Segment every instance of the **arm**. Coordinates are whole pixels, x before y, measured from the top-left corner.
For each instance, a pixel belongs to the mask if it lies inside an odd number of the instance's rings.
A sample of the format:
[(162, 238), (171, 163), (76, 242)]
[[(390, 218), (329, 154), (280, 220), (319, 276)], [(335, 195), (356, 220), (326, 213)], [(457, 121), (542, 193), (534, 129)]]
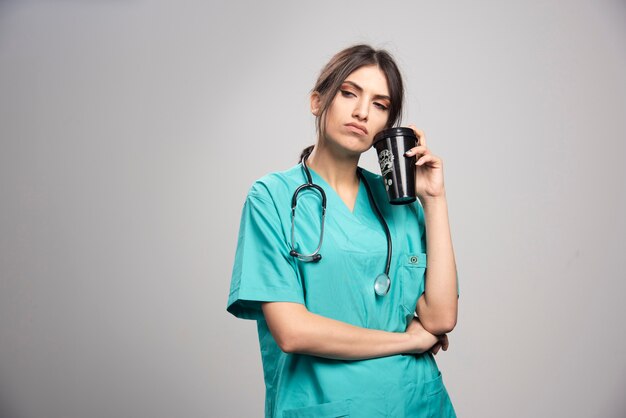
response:
[(457, 280), (455, 259), (452, 244), (448, 217), (447, 202), (445, 193), (441, 196), (421, 199), (424, 210), (425, 218), (427, 242), (428, 266), (426, 273), (424, 294), (418, 299), (416, 311), (425, 329), (436, 335), (452, 331), (456, 325), (458, 308)]
[(405, 333), (390, 332), (359, 327), (325, 317), (309, 312), (304, 305), (298, 303), (282, 302), (262, 303), (262, 309), (270, 331), (282, 351), (289, 353), (297, 353), (342, 360), (356, 360), (373, 358), (406, 353), (421, 353), (426, 351), (438, 341), (437, 337), (424, 329), (418, 320), (413, 320)]
[(449, 332), (455, 327), (457, 319), (458, 303), (456, 267), (450, 233), (443, 170), (443, 163), (441, 159), (431, 153), (427, 147), (425, 133), (413, 125), (409, 125), (414, 131), (419, 140), (418, 145), (407, 152), (405, 156), (410, 157), (417, 156), (415, 174), (416, 194), (419, 198), (424, 210), (428, 265), (426, 272), (424, 293), (417, 301), (416, 312), (426, 330), (436, 335)]

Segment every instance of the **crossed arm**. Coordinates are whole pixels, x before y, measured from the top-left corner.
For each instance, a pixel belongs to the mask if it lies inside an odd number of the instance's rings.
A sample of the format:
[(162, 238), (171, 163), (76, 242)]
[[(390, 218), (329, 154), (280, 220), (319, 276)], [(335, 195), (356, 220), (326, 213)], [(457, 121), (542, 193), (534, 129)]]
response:
[(398, 354), (422, 353), (430, 349), (435, 353), (442, 347), (445, 351), (448, 346), (447, 334), (456, 326), (458, 307), (457, 282), (456, 267), (452, 245), (447, 210), (447, 202), (444, 198), (422, 199), (425, 216), (427, 240), (428, 266), (425, 279), (425, 293), (417, 300), (416, 311), (418, 318), (412, 320), (405, 332), (397, 333), (358, 327), (309, 312), (304, 305), (298, 303), (282, 302), (262, 303), (262, 309), (270, 331), (283, 352), (306, 354), (335, 359), (349, 360), (366, 359)]
[[(304, 305), (298, 303), (284, 302), (270, 302), (262, 304), (262, 309), (270, 331), (282, 351), (289, 353), (298, 353), (343, 360), (356, 360), (373, 358), (399, 354), (422, 353), (436, 345), (441, 337), (436, 336), (425, 330), (417, 319), (413, 320), (405, 332), (390, 332), (359, 327), (309, 312)], [(447, 349), (447, 340), (443, 349)]]

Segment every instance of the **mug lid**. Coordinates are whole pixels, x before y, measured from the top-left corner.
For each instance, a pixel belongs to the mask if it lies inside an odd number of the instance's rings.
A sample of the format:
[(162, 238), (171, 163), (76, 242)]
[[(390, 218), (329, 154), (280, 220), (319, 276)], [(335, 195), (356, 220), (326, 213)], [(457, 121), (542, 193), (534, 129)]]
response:
[(403, 127), (394, 127), (388, 128), (383, 130), (376, 134), (373, 140), (373, 144), (376, 144), (377, 142), (389, 137), (405, 136), (409, 136), (414, 137), (417, 141), (417, 137), (414, 132), (411, 128)]

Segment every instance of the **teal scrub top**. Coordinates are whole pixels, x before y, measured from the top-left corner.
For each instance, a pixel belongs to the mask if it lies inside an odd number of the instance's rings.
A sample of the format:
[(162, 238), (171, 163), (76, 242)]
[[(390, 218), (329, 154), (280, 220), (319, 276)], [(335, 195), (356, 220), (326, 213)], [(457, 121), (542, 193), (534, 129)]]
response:
[[(256, 181), (250, 189), (243, 207), (227, 310), (238, 318), (256, 320), (266, 388), (265, 417), (456, 417), (455, 412), (443, 382), (442, 375), (431, 353), (397, 355), (365, 360), (335, 360), (315, 356), (282, 352), (270, 332), (261, 309), (261, 302), (280, 301), (304, 304), (310, 312), (361, 327), (402, 333), (414, 316), (417, 300), (424, 291), (424, 279), (427, 262), (424, 214), (419, 201), (403, 206), (390, 205), (381, 176), (363, 169), (366, 180), (391, 232), (393, 253), (390, 269), (391, 286), (388, 294), (382, 297), (374, 294), (375, 277), (386, 269), (387, 241), (383, 227), (370, 204), (365, 187), (361, 180), (354, 208), (352, 212), (324, 179), (310, 168), (313, 182), (323, 188), (327, 197), (327, 208), (320, 262), (304, 262), (290, 256), (291, 228), (291, 200), (296, 188), (307, 181), (302, 166), (298, 164), (288, 170), (269, 174)], [(309, 189), (299, 194), (295, 222), (296, 251), (310, 255), (318, 246), (321, 222), (321, 195)]]

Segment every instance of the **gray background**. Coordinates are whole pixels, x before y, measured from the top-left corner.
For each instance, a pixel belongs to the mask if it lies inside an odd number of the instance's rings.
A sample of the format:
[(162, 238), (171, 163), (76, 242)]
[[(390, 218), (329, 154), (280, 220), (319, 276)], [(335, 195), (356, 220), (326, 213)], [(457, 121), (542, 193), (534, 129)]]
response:
[[(372, 2), (40, 1), (0, 1), (0, 416), (36, 418), (165, 417), (233, 417), (262, 415), (264, 391), (255, 323), (236, 319), (225, 312), (241, 207), (251, 182), (268, 172), (293, 166), (302, 147), (314, 142), (314, 121), (308, 110), (308, 93), (321, 67), (333, 53), (358, 41), (386, 48), (396, 56), (406, 78), (408, 100), (404, 121), (425, 130), (431, 151), (443, 158), (461, 293), (458, 325), (450, 335), (450, 349), (435, 356), (460, 417), (626, 417), (626, 354), (624, 249), (626, 100), (626, 7), (623, 1), (532, 1), (520, 2)], [(376, 170), (371, 150), (361, 161), (365, 167)]]

